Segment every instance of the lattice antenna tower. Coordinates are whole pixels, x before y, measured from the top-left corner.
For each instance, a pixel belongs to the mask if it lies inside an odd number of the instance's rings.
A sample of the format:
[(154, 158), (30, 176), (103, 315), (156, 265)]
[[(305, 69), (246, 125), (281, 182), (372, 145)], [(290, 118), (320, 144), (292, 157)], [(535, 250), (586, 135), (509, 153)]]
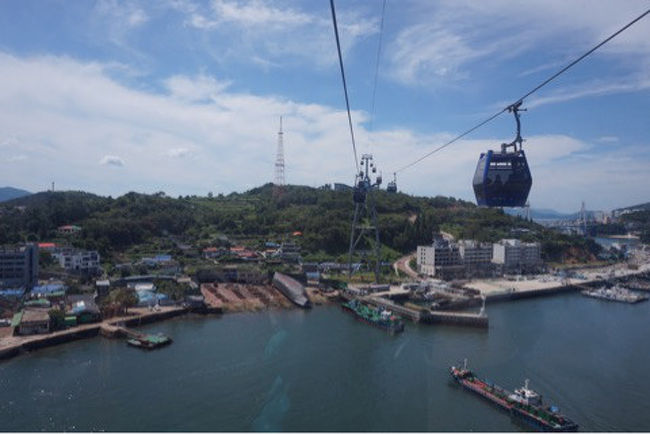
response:
[(282, 120), (282, 116), (280, 116), (280, 126), (278, 134), (278, 141), (277, 146), (275, 166), (274, 189), (274, 194), (276, 197), (281, 194), (285, 185), (285, 169), (284, 152), (283, 137)]

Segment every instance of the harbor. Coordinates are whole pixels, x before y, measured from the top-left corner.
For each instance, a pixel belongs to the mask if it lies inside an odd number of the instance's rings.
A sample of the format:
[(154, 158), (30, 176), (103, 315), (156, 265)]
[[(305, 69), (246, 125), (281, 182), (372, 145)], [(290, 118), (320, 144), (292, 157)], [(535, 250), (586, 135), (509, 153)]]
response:
[[(533, 388), (586, 431), (643, 431), (650, 423), (644, 401), (638, 399), (650, 386), (645, 368), (650, 362), (650, 348), (645, 331), (650, 304), (630, 305), (589, 301), (576, 292), (488, 305), (491, 320), (488, 334), (464, 327), (440, 327), (406, 321), (404, 332), (393, 336), (359, 321), (336, 305), (323, 305), (307, 311), (298, 308), (224, 314), (216, 317), (195, 315), (134, 327), (147, 334), (162, 333), (175, 339), (171, 347), (146, 353), (126, 346), (124, 339), (85, 339), (24, 354), (0, 363), (3, 392), (12, 397), (0, 405), (0, 417), (9, 431), (124, 431), (164, 431), (180, 426), (190, 432), (218, 428), (225, 431), (257, 431), (265, 428), (277, 431), (519, 431), (523, 429), (506, 413), (454, 385), (447, 368), (466, 357), (482, 378), (508, 388), (518, 387), (529, 377)], [(38, 406), (29, 417), (21, 416), (29, 404)], [(127, 404), (118, 404), (124, 395), (130, 396)], [(178, 410), (179, 401), (192, 414)], [(153, 409), (143, 415), (142, 408)]]

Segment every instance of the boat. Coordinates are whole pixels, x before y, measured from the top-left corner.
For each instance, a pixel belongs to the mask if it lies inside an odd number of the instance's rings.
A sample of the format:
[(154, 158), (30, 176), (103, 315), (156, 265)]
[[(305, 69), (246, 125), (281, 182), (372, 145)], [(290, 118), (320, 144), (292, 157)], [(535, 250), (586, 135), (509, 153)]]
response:
[(476, 393), (510, 413), (511, 417), (520, 420), (537, 429), (543, 431), (566, 432), (574, 432), (578, 430), (578, 425), (560, 413), (557, 407), (544, 404), (541, 396), (530, 388), (528, 380), (526, 380), (524, 386), (512, 392), (490, 383), (475, 376), (473, 372), (467, 368), (467, 359), (462, 368), (451, 366), (450, 372), (455, 381), (466, 389)]
[(366, 323), (387, 331), (391, 334), (399, 333), (404, 330), (404, 324), (401, 318), (390, 311), (380, 307), (371, 307), (363, 303), (356, 299), (351, 300), (342, 304), (342, 309), (353, 314), (359, 320)]
[(612, 301), (628, 303), (632, 304), (648, 300), (648, 296), (635, 293), (626, 288), (616, 285), (610, 288), (602, 287), (595, 289), (591, 289), (580, 291), (583, 295), (608, 301)]
[(153, 349), (161, 347), (167, 345), (171, 344), (172, 340), (168, 337), (161, 334), (155, 335), (141, 335), (132, 337), (126, 340), (128, 345), (143, 349)]
[(274, 287), (276, 288), (292, 302), (297, 305), (303, 308), (311, 308), (311, 303), (302, 284), (296, 280), (284, 274), (275, 271), (272, 281)]

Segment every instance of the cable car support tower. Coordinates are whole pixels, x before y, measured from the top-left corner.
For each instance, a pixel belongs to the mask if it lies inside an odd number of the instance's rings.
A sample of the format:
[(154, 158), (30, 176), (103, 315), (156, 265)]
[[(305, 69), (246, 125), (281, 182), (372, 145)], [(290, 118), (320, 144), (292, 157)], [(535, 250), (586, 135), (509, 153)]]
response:
[(373, 194), (373, 190), (378, 189), (382, 183), (382, 179), (381, 175), (377, 176), (373, 183), (371, 179), (371, 172), (376, 174), (376, 168), (371, 154), (363, 154), (361, 158), (360, 170), (356, 177), (353, 193), (353, 197), (355, 205), (354, 215), (351, 228), (348, 261), (348, 277), (350, 280), (352, 273), (352, 264), (354, 253), (361, 253), (361, 257), (367, 257), (368, 253), (372, 253), (374, 257), (374, 267), (375, 283), (379, 283), (380, 261), (380, 248), (379, 231), (377, 221), (377, 214)]

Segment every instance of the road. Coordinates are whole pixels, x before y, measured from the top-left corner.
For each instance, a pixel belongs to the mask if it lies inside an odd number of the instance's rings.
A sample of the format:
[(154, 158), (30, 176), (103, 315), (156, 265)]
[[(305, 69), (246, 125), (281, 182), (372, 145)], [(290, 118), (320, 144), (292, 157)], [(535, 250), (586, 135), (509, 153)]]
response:
[(415, 252), (398, 259), (393, 265), (393, 267), (397, 275), (398, 270), (403, 272), (408, 276), (414, 279), (418, 279), (418, 273), (411, 268), (409, 264), (410, 260), (416, 256)]

